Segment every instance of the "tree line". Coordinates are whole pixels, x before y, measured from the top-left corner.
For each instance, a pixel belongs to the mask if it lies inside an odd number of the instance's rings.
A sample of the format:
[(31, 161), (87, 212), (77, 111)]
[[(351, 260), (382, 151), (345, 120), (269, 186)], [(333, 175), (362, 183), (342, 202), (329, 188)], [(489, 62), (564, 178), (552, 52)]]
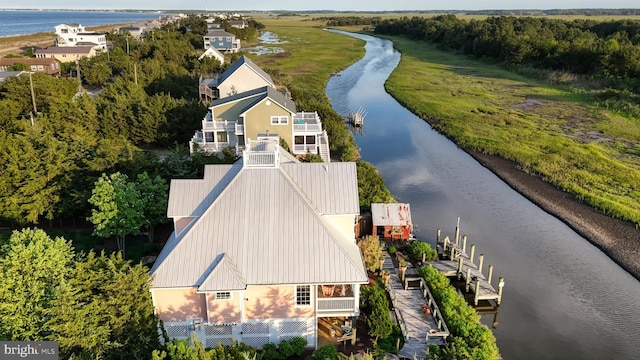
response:
[(537, 17), (498, 16), (480, 20), (473, 19), (468, 21), (458, 18), (454, 15), (442, 15), (429, 18), (419, 17), (392, 19), (385, 20), (376, 26), (375, 32), (380, 34), (403, 35), (413, 39), (432, 42), (442, 48), (481, 58), (485, 58), (511, 65), (523, 65), (536, 68), (568, 72), (584, 75), (600, 81), (602, 85), (619, 89), (628, 89), (635, 93), (640, 92), (640, 23), (631, 20), (603, 21), (578, 19), (570, 21)]

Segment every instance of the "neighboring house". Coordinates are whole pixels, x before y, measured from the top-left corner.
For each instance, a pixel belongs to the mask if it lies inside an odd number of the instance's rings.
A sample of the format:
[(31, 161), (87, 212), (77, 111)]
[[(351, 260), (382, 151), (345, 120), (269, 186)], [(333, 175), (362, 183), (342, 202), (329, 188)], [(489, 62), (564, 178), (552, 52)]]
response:
[(408, 240), (412, 238), (413, 228), (411, 217), (410, 206), (408, 203), (372, 203), (371, 207), (373, 235), (378, 235), (380, 239), (404, 240)]
[(127, 26), (125, 27), (121, 27), (117, 29), (119, 34), (124, 34), (122, 33), (128, 32), (131, 36), (133, 38), (137, 40), (137, 41), (141, 41), (146, 33), (147, 33), (146, 28), (142, 27), (134, 26)]
[(199, 82), (199, 92), (201, 100), (207, 104), (212, 100), (265, 86), (275, 87), (275, 83), (270, 76), (248, 58), (242, 55), (238, 60), (233, 63), (228, 69), (221, 74), (212, 78), (201, 76)]
[(263, 87), (247, 91), (215, 100), (211, 103), (210, 110), (202, 121), (202, 130), (198, 130), (190, 142), (190, 148), (192, 152), (197, 149), (208, 152), (219, 152), (228, 147), (234, 148), (237, 154), (241, 154), (246, 145), (248, 139), (257, 139), (273, 137), (278, 137), (286, 142), (294, 155), (304, 155), (309, 153), (319, 155), (326, 162), (330, 162), (328, 138), (317, 112), (297, 112), (295, 103), (283, 94), (268, 85)]
[(247, 27), (248, 26), (245, 20), (230, 20), (229, 23), (232, 27), (240, 29), (243, 29)]
[(207, 34), (203, 37), (204, 45), (204, 49), (209, 49), (207, 48), (212, 47), (222, 52), (227, 52), (234, 53), (238, 52), (241, 46), (240, 43), (240, 39), (236, 39), (235, 35), (221, 29), (210, 29)]
[(98, 51), (107, 51), (107, 46), (106, 35), (90, 31), (86, 31), (84, 26), (77, 24), (62, 24), (55, 26), (56, 45), (60, 47), (91, 46)]
[(162, 22), (158, 20), (150, 20), (146, 21), (141, 21), (131, 24), (133, 25), (122, 27), (116, 29), (119, 33), (123, 33), (127, 30), (131, 36), (138, 41), (142, 41), (146, 34), (160, 28), (162, 26)]
[(228, 345), (234, 340), (259, 348), (270, 342), (276, 344), (294, 337), (305, 337), (309, 347), (317, 347), (318, 320), (346, 321), (345, 325), (353, 326), (359, 314), (360, 285), (368, 283), (368, 276), (354, 236), (354, 223), (359, 211), (356, 165), (352, 162), (326, 163), (300, 163), (280, 147), (276, 141), (251, 141), (240, 160), (230, 165), (206, 165), (203, 179), (171, 180), (167, 216), (173, 219), (175, 228), (151, 270), (152, 280), (151, 290), (155, 311), (171, 339), (188, 339), (195, 333), (205, 346)]
[(225, 63), (225, 59), (223, 54), (214, 48), (210, 47), (197, 59), (201, 61), (204, 57), (213, 58), (215, 59), (222, 64)]
[(54, 46), (43, 49), (36, 49), (35, 54), (36, 58), (53, 58), (58, 60), (62, 62), (73, 62), (80, 59), (85, 57), (89, 58), (94, 57), (97, 53), (95, 48), (91, 46), (84, 46), (64, 47)]
[(0, 84), (6, 82), (8, 78), (12, 77), (16, 77), (24, 74), (28, 72), (25, 71), (0, 71)]
[(59, 75), (61, 71), (60, 61), (53, 59), (31, 58), (0, 58), (0, 71), (8, 71), (9, 68), (18, 63), (26, 64), (28, 66), (28, 70), (34, 72), (42, 72), (51, 75)]

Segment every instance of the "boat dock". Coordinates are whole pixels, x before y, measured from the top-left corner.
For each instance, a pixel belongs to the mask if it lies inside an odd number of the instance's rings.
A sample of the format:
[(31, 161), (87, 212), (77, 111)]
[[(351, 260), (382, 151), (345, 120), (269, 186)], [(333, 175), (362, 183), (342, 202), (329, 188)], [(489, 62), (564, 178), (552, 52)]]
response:
[(382, 269), (387, 271), (391, 274), (386, 287), (390, 297), (393, 308), (393, 313), (405, 339), (405, 343), (398, 355), (402, 358), (422, 359), (426, 358), (425, 352), (429, 345), (446, 345), (446, 339), (450, 333), (443, 319), (439, 309), (424, 280), (419, 276), (416, 268), (412, 266), (408, 267), (404, 272), (395, 267), (389, 254), (385, 253)]
[(347, 118), (351, 125), (355, 127), (362, 127), (364, 124), (364, 119), (366, 115), (366, 113), (363, 108), (359, 108), (358, 110), (354, 112), (350, 111)]
[(497, 290), (492, 286), (493, 269), (493, 265), (488, 265), (486, 277), (483, 272), (484, 254), (479, 255), (476, 263), (474, 258), (475, 256), (475, 244), (470, 245), (470, 254), (467, 254), (467, 235), (463, 236), (461, 241), (459, 241), (459, 227), (456, 227), (455, 240), (451, 242), (447, 236), (441, 242), (440, 237), (441, 233), (439, 228), (437, 232), (437, 248), (439, 256), (438, 260), (432, 263), (433, 266), (448, 277), (454, 277), (465, 282), (465, 291), (474, 293), (473, 302), (476, 307), (481, 300), (494, 301), (499, 306), (501, 302), (502, 294), (505, 282), (501, 276), (498, 280)]

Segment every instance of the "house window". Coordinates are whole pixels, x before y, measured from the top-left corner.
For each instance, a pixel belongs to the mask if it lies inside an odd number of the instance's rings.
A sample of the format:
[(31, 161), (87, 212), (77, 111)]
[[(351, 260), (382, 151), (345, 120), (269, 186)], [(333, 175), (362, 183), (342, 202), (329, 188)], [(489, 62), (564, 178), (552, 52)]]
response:
[(315, 144), (316, 142), (316, 137), (314, 136), (306, 136), (306, 144)]
[(295, 305), (298, 306), (310, 306), (311, 304), (311, 286), (309, 285), (298, 285), (300, 286), (296, 286), (296, 290)]
[(288, 124), (288, 116), (271, 116), (271, 124), (274, 125), (281, 125)]
[(217, 132), (217, 142), (222, 143), (227, 143), (228, 141), (228, 134), (225, 132)]
[(227, 37), (226, 40), (230, 42), (232, 38), (231, 37)]
[(297, 145), (303, 145), (305, 137), (303, 136), (295, 136), (294, 139), (294, 143)]
[(43, 71), (44, 69), (43, 65), (38, 65), (37, 68), (39, 71)]
[(230, 300), (231, 298), (231, 292), (217, 292), (216, 291), (214, 300)]

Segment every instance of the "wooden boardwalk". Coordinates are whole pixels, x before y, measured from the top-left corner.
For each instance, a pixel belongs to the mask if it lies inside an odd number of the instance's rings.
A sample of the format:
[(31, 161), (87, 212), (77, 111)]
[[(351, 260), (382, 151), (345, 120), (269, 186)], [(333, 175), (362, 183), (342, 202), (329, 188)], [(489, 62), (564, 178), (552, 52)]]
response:
[[(444, 345), (449, 332), (435, 303), (423, 280), (419, 277), (415, 268), (409, 267), (405, 274), (405, 282), (402, 281), (400, 271), (394, 267), (391, 257), (386, 253), (383, 269), (389, 271), (391, 275), (387, 289), (391, 297), (395, 316), (405, 338), (405, 343), (398, 353), (399, 358), (420, 359), (426, 359), (425, 353), (429, 345)], [(427, 315), (423, 309), (423, 305), (428, 306), (431, 313)]]
[(487, 276), (484, 275), (483, 270), (484, 255), (480, 253), (477, 264), (474, 260), (475, 245), (471, 245), (471, 255), (466, 254), (466, 236), (464, 236), (461, 242), (451, 242), (446, 236), (443, 241), (438, 241), (439, 255), (439, 259), (431, 264), (438, 270), (443, 273), (448, 277), (456, 277), (465, 281), (466, 285), (466, 290), (474, 293), (474, 304), (477, 305), (480, 300), (484, 300), (495, 301), (499, 306), (502, 296), (502, 291), (504, 284), (504, 279), (500, 278), (498, 284), (498, 291), (491, 284), (493, 272), (493, 266), (489, 265)]

